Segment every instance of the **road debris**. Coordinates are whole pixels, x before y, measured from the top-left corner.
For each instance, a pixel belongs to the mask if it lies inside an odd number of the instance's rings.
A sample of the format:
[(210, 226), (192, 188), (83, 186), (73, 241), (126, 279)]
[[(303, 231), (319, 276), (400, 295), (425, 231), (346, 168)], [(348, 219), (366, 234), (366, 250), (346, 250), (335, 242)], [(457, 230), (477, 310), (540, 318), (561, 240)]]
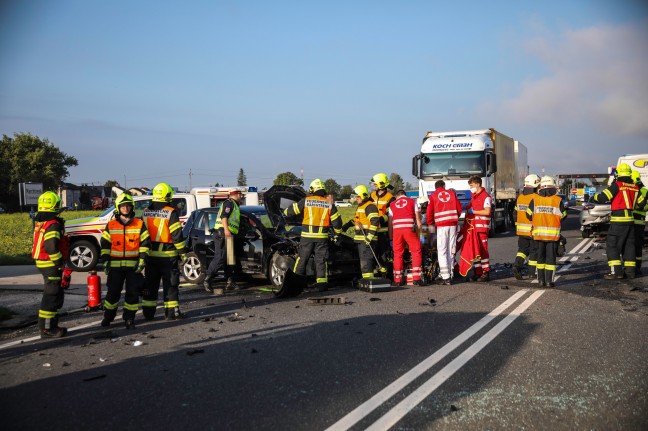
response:
[(137, 340), (132, 343), (132, 344), (135, 348), (136, 347), (143, 345), (143, 342), (138, 340)]
[(196, 354), (201, 354), (205, 352), (204, 349), (196, 349), (194, 350), (188, 351), (185, 353), (189, 356), (192, 356)]
[(346, 297), (320, 297), (318, 298), (308, 298), (308, 305), (331, 305), (346, 304)]

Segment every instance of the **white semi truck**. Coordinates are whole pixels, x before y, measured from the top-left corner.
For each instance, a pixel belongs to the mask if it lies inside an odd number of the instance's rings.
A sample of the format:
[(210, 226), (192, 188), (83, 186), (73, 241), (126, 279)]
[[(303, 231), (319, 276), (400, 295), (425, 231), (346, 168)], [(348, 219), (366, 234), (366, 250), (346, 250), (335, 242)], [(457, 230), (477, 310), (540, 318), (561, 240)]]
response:
[(420, 153), (412, 158), (412, 174), (419, 179), (419, 197), (428, 198), (435, 188), (434, 183), (440, 179), (445, 182), (445, 187), (454, 189), (459, 199), (464, 206), (470, 201), (471, 195), (468, 184), (469, 177), (476, 175), (482, 178), (482, 185), (493, 198), (493, 209), (491, 231), (495, 231), (496, 228), (509, 229), (513, 227), (513, 209), (518, 195), (523, 187), (524, 179), (528, 174), (527, 153), (526, 146), (517, 141), (491, 128), (481, 130), (446, 132), (427, 132), (423, 140)]

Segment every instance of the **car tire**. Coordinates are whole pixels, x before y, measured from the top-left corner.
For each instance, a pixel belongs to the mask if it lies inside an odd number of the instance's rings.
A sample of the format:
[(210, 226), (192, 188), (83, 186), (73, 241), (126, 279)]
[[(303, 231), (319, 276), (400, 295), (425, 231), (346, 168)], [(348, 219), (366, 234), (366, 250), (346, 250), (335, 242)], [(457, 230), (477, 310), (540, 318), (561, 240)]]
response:
[(589, 238), (590, 236), (590, 230), (588, 229), (583, 229), (581, 232), (582, 239), (583, 238)]
[(185, 263), (181, 265), (180, 271), (184, 279), (188, 282), (192, 284), (201, 284), (204, 280), (206, 276), (206, 267), (203, 261), (197, 253), (193, 252), (188, 252), (186, 255), (186, 259)]
[(270, 260), (270, 264), (268, 267), (268, 278), (272, 285), (276, 288), (281, 288), (284, 280), (287, 269), (294, 267), (295, 260), (288, 256), (277, 253), (274, 253)]
[(91, 242), (86, 240), (80, 240), (72, 243), (70, 246), (68, 262), (75, 272), (85, 272), (93, 270), (97, 265), (99, 257), (99, 252), (97, 246)]

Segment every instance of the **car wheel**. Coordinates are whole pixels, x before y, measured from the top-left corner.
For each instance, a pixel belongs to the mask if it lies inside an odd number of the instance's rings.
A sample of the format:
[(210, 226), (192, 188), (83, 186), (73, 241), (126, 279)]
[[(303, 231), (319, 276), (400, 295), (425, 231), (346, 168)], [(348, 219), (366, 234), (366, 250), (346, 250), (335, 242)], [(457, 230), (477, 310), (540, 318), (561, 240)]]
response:
[(294, 268), (294, 259), (288, 256), (276, 253), (272, 256), (268, 271), (268, 278), (272, 285), (276, 288), (282, 288), (284, 280), (286, 271), (290, 268)]
[(583, 229), (581, 232), (582, 239), (583, 238), (589, 238), (590, 236), (590, 230), (588, 229)]
[(186, 254), (186, 259), (185, 263), (181, 265), (181, 272), (183, 276), (189, 283), (196, 284), (201, 284), (204, 280), (206, 276), (206, 271), (202, 262), (199, 256), (194, 252), (190, 252)]
[(68, 261), (74, 271), (79, 272), (86, 272), (92, 270), (96, 267), (98, 261), (99, 255), (97, 247), (89, 241), (83, 240), (72, 242), (70, 248)]

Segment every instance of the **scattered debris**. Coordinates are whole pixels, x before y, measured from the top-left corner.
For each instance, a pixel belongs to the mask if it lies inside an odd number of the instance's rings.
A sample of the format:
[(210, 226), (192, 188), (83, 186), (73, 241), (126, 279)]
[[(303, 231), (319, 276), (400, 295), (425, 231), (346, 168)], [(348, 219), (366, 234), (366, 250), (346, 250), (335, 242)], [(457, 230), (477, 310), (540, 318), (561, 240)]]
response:
[(51, 366), (51, 364), (49, 363), (44, 363), (42, 366), (45, 368), (50, 368)]
[(64, 361), (62, 365), (64, 367), (70, 366), (71, 364), (65, 361)]
[(452, 404), (451, 403), (450, 410), (454, 412), (456, 411), (459, 411), (460, 409), (460, 408)]
[(256, 349), (252, 348), (251, 351), (252, 354), (258, 353), (258, 351)]
[(149, 339), (153, 339), (157, 337), (153, 334), (151, 334), (147, 335), (148, 340)]
[(143, 343), (143, 342), (138, 340), (136, 341), (135, 341), (131, 344), (135, 347), (141, 346)]
[(246, 320), (237, 312), (236, 312), (232, 315), (227, 317), (227, 320), (231, 322)]
[(421, 306), (436, 306), (437, 304), (435, 299), (429, 298), (428, 298), (427, 302), (422, 302), (418, 304)]
[(214, 328), (211, 328), (207, 331), (210, 332), (217, 332), (218, 330)]
[(308, 305), (330, 305), (345, 304), (346, 302), (346, 298), (344, 297), (321, 297), (317, 298), (308, 298)]
[(105, 373), (100, 375), (83, 379), (81, 379), (85, 382), (93, 381), (96, 380), (101, 379), (106, 377)]
[(108, 359), (102, 358), (101, 357), (99, 358), (100, 362), (104, 362)]
[(186, 353), (188, 356), (192, 356), (196, 354), (200, 354), (204, 353), (204, 349), (194, 349), (196, 350), (187, 351)]
[(373, 297), (369, 298), (369, 300), (370, 302), (381, 301), (381, 298)]
[(501, 289), (506, 290), (510, 289), (509, 288), (506, 284), (505, 286), (501, 286)]

